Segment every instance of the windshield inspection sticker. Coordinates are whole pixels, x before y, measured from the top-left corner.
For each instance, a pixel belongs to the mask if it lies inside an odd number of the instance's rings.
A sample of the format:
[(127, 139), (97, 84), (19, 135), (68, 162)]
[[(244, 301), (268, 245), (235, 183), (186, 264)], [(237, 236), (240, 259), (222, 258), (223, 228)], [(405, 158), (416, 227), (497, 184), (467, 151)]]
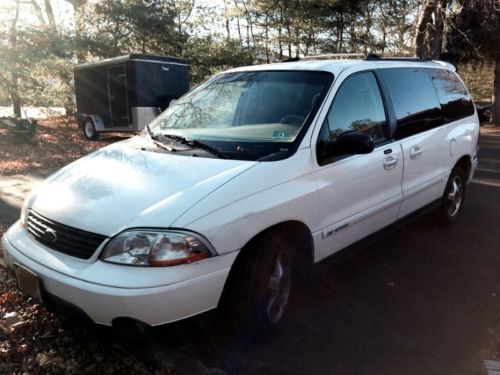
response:
[(281, 131), (274, 131), (273, 134), (272, 138), (275, 139), (287, 139), (289, 138), (289, 134), (287, 132)]

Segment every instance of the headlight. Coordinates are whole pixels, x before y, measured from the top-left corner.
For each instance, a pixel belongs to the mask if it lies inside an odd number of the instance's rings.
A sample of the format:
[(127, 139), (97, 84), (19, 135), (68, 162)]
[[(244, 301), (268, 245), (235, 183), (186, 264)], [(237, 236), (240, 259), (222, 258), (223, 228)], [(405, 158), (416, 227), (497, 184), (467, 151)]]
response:
[(101, 256), (101, 260), (108, 262), (140, 266), (170, 266), (197, 261), (209, 257), (213, 252), (209, 247), (207, 241), (189, 232), (136, 230), (132, 230), (120, 234), (111, 240), (106, 246)]
[(27, 211), (27, 207), (29, 203), (30, 195), (28, 195), (25, 199), (22, 205), (20, 215), (20, 221), (23, 226), (26, 227)]

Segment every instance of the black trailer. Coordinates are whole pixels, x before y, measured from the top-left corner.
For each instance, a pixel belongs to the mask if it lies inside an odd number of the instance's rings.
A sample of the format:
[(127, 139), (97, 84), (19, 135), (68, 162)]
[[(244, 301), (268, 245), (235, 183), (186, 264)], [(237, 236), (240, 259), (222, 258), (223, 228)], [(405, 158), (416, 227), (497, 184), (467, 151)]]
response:
[(74, 67), (75, 88), (77, 112), (77, 121), (87, 139), (97, 139), (99, 132), (122, 131), (138, 132), (164, 109), (168, 106), (171, 100), (178, 98), (189, 90), (189, 66), (185, 60), (173, 57), (156, 56), (137, 54), (133, 54), (109, 59), (94, 63), (81, 64)]

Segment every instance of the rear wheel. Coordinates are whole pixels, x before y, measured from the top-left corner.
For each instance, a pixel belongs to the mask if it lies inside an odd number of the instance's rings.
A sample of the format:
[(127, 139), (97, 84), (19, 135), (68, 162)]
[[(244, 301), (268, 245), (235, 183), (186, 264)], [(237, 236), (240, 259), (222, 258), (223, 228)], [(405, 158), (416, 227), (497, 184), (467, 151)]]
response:
[(452, 171), (449, 178), (442, 198), (441, 205), (438, 210), (439, 218), (444, 225), (456, 222), (460, 215), (465, 198), (466, 184), (466, 175), (464, 170), (457, 165)]
[(99, 138), (99, 134), (96, 130), (94, 123), (90, 118), (86, 118), (83, 123), (83, 133), (85, 137), (86, 138), (90, 140), (96, 140)]

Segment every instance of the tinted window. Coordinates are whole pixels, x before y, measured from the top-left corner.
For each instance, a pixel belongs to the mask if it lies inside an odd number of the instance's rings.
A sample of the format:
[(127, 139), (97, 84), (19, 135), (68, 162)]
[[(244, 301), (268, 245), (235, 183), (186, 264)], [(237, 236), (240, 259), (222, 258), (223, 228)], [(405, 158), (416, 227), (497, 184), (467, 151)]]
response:
[(319, 164), (322, 165), (329, 163), (337, 159), (337, 155), (341, 155), (341, 152), (336, 149), (336, 139), (342, 132), (355, 131), (371, 134), (375, 142), (385, 139), (386, 129), (387, 127), (384, 106), (376, 78), (372, 72), (365, 72), (350, 76), (344, 81), (338, 90), (319, 134), (316, 152)]
[(329, 130), (331, 140), (334, 140), (341, 133), (347, 131), (358, 131), (370, 134), (376, 141), (384, 139), (384, 126), (386, 121), (384, 108), (377, 82), (372, 72), (366, 72), (348, 77), (342, 84), (337, 93), (327, 116), (326, 122)]
[(380, 72), (384, 80), (388, 87), (397, 120), (397, 125), (396, 138), (400, 139), (406, 137), (431, 129), (442, 124), (443, 120), (441, 112), (440, 104), (430, 78), (425, 69), (405, 68), (399, 68), (395, 69), (381, 69)]
[(442, 69), (428, 69), (438, 96), (442, 109), (442, 111), (445, 122), (450, 122), (472, 115), (474, 112), (474, 106), (472, 100), (464, 86), (457, 76), (452, 72)]

